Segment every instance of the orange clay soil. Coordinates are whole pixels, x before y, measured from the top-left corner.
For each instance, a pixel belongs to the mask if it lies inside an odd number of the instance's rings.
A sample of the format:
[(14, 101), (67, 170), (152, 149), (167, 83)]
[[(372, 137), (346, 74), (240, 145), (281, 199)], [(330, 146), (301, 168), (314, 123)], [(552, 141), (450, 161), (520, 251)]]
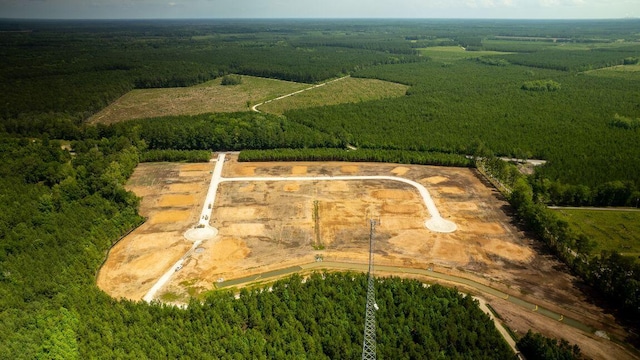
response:
[[(433, 269), (473, 279), (524, 299), (565, 314), (622, 339), (628, 334), (612, 317), (590, 301), (568, 269), (545, 251), (543, 247), (515, 227), (506, 201), (474, 169), (371, 163), (316, 162), (275, 162), (237, 163), (237, 155), (227, 155), (222, 177), (273, 176), (380, 175), (399, 176), (419, 182), (428, 189), (443, 217), (456, 223), (459, 230), (447, 234), (431, 232), (423, 226), (429, 215), (416, 189), (406, 184), (387, 180), (247, 182), (224, 182), (220, 184), (210, 224), (220, 231), (216, 238), (205, 242), (185, 260), (184, 265), (159, 292), (158, 298), (179, 302), (214, 288), (217, 281), (233, 279), (312, 262), (318, 255), (326, 261), (367, 263), (368, 258), (369, 218), (377, 219), (375, 242), (375, 264)], [(192, 243), (183, 238), (182, 233), (195, 224), (204, 200), (213, 165), (140, 164), (129, 182), (129, 188), (143, 197), (141, 212), (149, 221), (113, 247), (99, 277), (98, 285), (112, 296), (140, 299), (159, 277), (189, 249)], [(528, 326), (549, 335), (562, 336), (579, 345), (587, 355), (599, 358), (611, 347), (611, 354), (619, 354), (619, 346), (555, 323), (509, 303), (488, 298), (496, 311), (506, 317), (506, 325), (524, 332)]]
[(147, 218), (146, 222), (112, 247), (105, 263), (99, 272), (97, 282), (99, 287), (115, 298), (141, 299), (162, 274), (172, 265), (191, 247), (192, 243), (183, 238), (183, 233), (197, 222), (210, 180), (210, 172), (213, 168), (213, 164), (182, 164), (160, 163), (143, 163), (138, 166), (127, 184), (127, 189), (142, 197), (140, 213)]

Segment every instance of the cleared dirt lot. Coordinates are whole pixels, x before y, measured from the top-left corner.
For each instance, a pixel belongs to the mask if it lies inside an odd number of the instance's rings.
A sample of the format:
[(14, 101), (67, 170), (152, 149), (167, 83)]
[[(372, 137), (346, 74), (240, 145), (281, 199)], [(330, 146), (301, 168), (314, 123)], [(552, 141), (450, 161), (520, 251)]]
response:
[(183, 234), (190, 227), (197, 222), (209, 182), (213, 164), (191, 164), (147, 163), (139, 165), (127, 185), (127, 189), (142, 197), (140, 213), (147, 218), (146, 222), (120, 241), (110, 250), (107, 260), (99, 272), (97, 281), (98, 286), (115, 298), (141, 299), (160, 276), (190, 248), (191, 243), (184, 239)]
[[(327, 261), (366, 263), (368, 256), (369, 218), (377, 218), (375, 264), (434, 270), (472, 279), (575, 319), (623, 340), (627, 333), (612, 318), (590, 302), (564, 267), (512, 224), (508, 204), (471, 169), (368, 163), (237, 163), (235, 155), (229, 155), (221, 176), (227, 178), (236, 177), (374, 175), (400, 176), (420, 183), (428, 189), (443, 217), (456, 223), (459, 230), (449, 234), (431, 232), (423, 226), (429, 215), (416, 189), (406, 184), (387, 180), (222, 182), (209, 224), (220, 231), (215, 239), (206, 241), (190, 256), (159, 293), (159, 299), (174, 303), (213, 288), (217, 282), (314, 262), (318, 256)], [(143, 198), (141, 212), (150, 220), (113, 248), (98, 280), (98, 285), (112, 296), (140, 299), (159, 277), (193, 245), (181, 235), (197, 222), (213, 165), (142, 164), (136, 170), (128, 186)], [(600, 353), (622, 354), (620, 347), (609, 341), (600, 340), (498, 299), (488, 299), (499, 314), (504, 311), (506, 324), (516, 331), (524, 332), (531, 327), (549, 334), (558, 334), (584, 348), (591, 346), (595, 357)]]

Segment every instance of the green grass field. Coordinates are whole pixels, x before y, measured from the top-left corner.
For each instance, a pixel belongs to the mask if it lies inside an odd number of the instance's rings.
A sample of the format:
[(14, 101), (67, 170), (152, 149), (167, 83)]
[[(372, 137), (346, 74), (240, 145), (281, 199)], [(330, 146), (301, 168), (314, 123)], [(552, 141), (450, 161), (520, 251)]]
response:
[(430, 48), (419, 49), (420, 53), (424, 56), (428, 56), (435, 61), (453, 61), (471, 58), (475, 58), (483, 56), (509, 54), (504, 52), (490, 51), (467, 51), (459, 46), (442, 46), (440, 47), (428, 47)]
[[(253, 105), (301, 90), (309, 88), (309, 84), (246, 76), (242, 76), (242, 83), (238, 85), (222, 86), (219, 79), (190, 87), (176, 88), (138, 89), (131, 91), (90, 118), (89, 122), (106, 124), (135, 119), (172, 115), (193, 115), (211, 112), (225, 112), (248, 111)], [(373, 79), (346, 78), (341, 80), (329, 83), (280, 100), (270, 102), (260, 106), (259, 111), (277, 114), (282, 114), (285, 110), (345, 103), (350, 103), (404, 96), (409, 86)]]
[(557, 210), (557, 214), (570, 223), (571, 227), (582, 232), (590, 238), (596, 241), (597, 245), (592, 252), (594, 255), (599, 253), (603, 250), (613, 250), (625, 255), (636, 257), (640, 256), (640, 212), (628, 211), (588, 210), (564, 210)]
[(352, 78), (351, 77), (328, 83), (325, 85), (313, 88), (295, 95), (261, 105), (258, 109), (264, 112), (276, 114), (282, 114), (287, 110), (348, 103), (355, 103), (380, 99), (404, 96), (409, 87), (401, 84), (373, 79), (368, 79)]

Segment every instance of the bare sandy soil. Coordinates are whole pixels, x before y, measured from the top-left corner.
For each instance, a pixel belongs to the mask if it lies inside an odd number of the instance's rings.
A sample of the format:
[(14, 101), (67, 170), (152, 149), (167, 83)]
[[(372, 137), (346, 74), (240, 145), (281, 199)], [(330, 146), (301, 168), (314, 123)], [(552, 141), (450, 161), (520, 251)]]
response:
[(197, 222), (210, 180), (210, 172), (213, 168), (213, 164), (191, 164), (145, 163), (139, 165), (128, 182), (127, 189), (142, 197), (140, 213), (147, 218), (146, 222), (120, 241), (110, 250), (107, 260), (99, 272), (97, 282), (98, 286), (115, 298), (141, 299), (163, 273), (172, 265), (193, 245), (183, 237), (184, 232)]
[[(433, 268), (441, 272), (466, 277), (569, 316), (621, 339), (626, 336), (625, 330), (600, 308), (592, 304), (565, 267), (513, 225), (507, 202), (472, 169), (368, 163), (238, 163), (236, 155), (228, 155), (222, 177), (264, 176), (383, 175), (399, 176), (419, 182), (429, 190), (443, 218), (456, 222), (458, 230), (448, 234), (431, 232), (423, 226), (429, 215), (416, 189), (406, 184), (382, 180), (342, 181), (224, 182), (220, 184), (210, 224), (220, 231), (217, 237), (202, 244), (185, 262), (159, 294), (161, 301), (180, 301), (214, 288), (217, 282), (313, 262), (318, 256), (327, 261), (366, 263), (368, 258), (369, 218), (377, 218), (375, 253), (376, 264), (417, 268)], [(141, 164), (127, 186), (143, 198), (141, 212), (150, 219), (112, 249), (98, 279), (98, 285), (112, 296), (139, 300), (159, 277), (193, 245), (181, 235), (197, 222), (213, 165)], [(504, 317), (507, 326), (522, 333), (531, 328), (546, 334), (564, 338), (579, 345), (587, 355), (596, 358), (628, 358), (629, 354), (618, 345), (584, 333), (537, 314), (533, 314), (506, 301), (486, 296), (494, 309)]]

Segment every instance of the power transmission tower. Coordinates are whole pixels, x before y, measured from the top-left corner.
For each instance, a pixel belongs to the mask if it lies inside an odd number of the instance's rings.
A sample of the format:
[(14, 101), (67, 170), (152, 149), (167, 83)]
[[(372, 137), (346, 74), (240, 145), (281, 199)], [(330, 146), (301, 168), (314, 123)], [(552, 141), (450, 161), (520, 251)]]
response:
[(373, 243), (376, 220), (372, 219), (370, 221), (370, 242), (369, 257), (368, 280), (365, 322), (362, 359), (376, 359), (376, 322), (375, 313), (378, 309), (375, 299), (375, 292), (373, 270)]

